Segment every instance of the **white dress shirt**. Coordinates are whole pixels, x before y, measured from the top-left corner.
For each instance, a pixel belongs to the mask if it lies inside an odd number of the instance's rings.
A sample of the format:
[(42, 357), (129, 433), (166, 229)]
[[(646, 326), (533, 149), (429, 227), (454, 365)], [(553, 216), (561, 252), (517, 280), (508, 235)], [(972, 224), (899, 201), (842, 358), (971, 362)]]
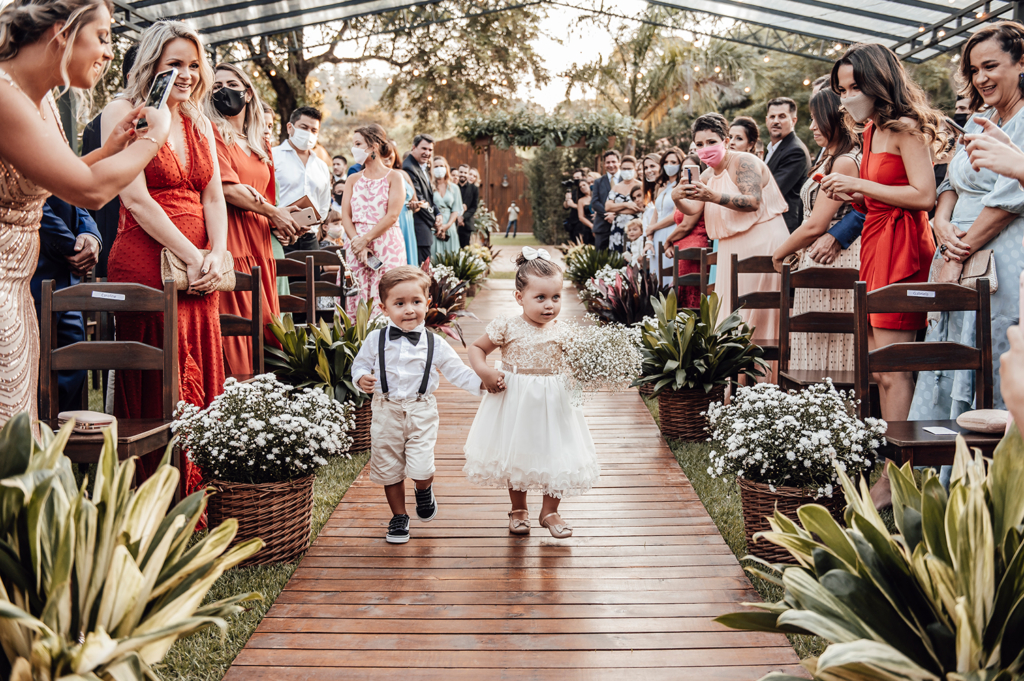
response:
[(277, 194), (277, 205), (287, 207), (306, 195), (322, 219), (326, 218), (331, 204), (332, 173), (330, 167), (314, 153), (310, 151), (308, 161), (304, 165), (296, 151), (287, 140), (271, 150), (274, 164)]
[(780, 138), (779, 142), (769, 142), (766, 146), (766, 151), (764, 161), (766, 164), (776, 149), (777, 149), (782, 140)]
[[(422, 380), (427, 356), (427, 343), (426, 334), (434, 333), (421, 324), (413, 330), (421, 332), (417, 345), (413, 346), (410, 340), (404, 337), (392, 340), (388, 336), (385, 342), (385, 366), (390, 399), (400, 400), (416, 397)], [(481, 380), (471, 368), (466, 365), (445, 339), (435, 334), (434, 353), (426, 395), (433, 393), (439, 386), (441, 373), (455, 386), (476, 395), (483, 394)], [(360, 378), (371, 373), (378, 379), (374, 389), (375, 393), (383, 393), (382, 383), (378, 374), (379, 368), (378, 350), (380, 333), (389, 333), (389, 328), (394, 325), (390, 323), (382, 330), (376, 330), (369, 333), (353, 362), (352, 369), (353, 383), (357, 383)]]

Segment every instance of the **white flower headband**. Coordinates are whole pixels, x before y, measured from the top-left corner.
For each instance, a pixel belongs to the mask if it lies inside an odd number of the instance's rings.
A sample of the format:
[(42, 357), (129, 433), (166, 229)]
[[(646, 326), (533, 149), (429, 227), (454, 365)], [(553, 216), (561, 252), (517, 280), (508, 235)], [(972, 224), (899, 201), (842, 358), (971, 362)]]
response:
[(522, 251), (523, 257), (528, 261), (530, 261), (539, 258), (545, 260), (552, 261), (549, 253), (545, 248), (538, 249), (532, 248), (534, 247), (525, 246)]

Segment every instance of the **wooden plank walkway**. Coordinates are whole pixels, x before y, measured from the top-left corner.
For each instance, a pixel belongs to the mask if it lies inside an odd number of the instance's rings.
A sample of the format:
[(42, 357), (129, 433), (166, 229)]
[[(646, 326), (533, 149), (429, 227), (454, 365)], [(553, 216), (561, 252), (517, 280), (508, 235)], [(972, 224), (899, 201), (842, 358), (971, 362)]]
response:
[[(541, 497), (531, 494), (532, 536), (515, 538), (507, 532), (508, 495), (504, 490), (473, 487), (462, 476), (463, 448), (479, 399), (443, 383), (437, 394), (441, 417), (435, 485), (440, 514), (429, 524), (412, 519), (410, 543), (390, 546), (383, 540), (390, 514), (381, 488), (368, 482), (366, 470), (359, 476), (224, 679), (232, 681), (265, 679), (330, 680), (500, 679), (623, 680), (701, 679), (750, 681), (776, 669), (804, 676), (796, 655), (784, 636), (728, 630), (710, 620), (758, 597), (660, 435), (651, 415), (636, 392), (598, 395), (585, 409), (603, 467), (600, 482), (590, 494), (564, 501), (560, 510), (574, 528), (574, 537), (557, 541), (536, 524)], [(493, 316), (518, 313), (510, 280), (492, 280), (471, 306), (480, 319), (463, 325), (469, 339), (475, 339)], [(567, 287), (563, 319), (584, 313), (573, 290)]]

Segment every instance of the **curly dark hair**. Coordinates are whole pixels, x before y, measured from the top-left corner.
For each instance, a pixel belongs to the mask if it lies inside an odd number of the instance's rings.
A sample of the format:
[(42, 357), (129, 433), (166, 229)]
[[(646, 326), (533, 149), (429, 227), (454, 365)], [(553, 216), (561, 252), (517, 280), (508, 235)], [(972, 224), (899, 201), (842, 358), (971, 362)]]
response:
[(720, 113), (715, 112), (702, 115), (695, 120), (692, 125), (691, 131), (694, 136), (699, 132), (704, 131), (709, 131), (718, 135), (723, 141), (729, 138), (728, 132), (729, 124), (726, 118)]
[[(959, 97), (969, 99), (971, 111), (979, 111), (984, 105), (984, 101), (973, 83), (971, 57), (972, 50), (980, 44), (989, 40), (996, 40), (1003, 52), (1008, 54), (1013, 63), (1019, 63), (1024, 55), (1024, 26), (1016, 22), (1002, 21), (987, 26), (977, 31), (965, 42), (962, 52), (957, 76), (961, 88), (958, 93)], [(1020, 83), (1021, 89), (1024, 93), (1024, 83)]]

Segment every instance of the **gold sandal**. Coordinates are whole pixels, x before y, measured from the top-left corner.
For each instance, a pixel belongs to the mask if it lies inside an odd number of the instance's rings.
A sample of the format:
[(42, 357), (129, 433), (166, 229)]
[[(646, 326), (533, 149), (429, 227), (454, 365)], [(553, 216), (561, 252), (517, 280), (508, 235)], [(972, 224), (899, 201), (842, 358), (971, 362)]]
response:
[[(526, 535), (530, 533), (530, 522), (528, 509), (516, 509), (508, 513), (509, 519), (509, 531), (511, 534), (522, 535)], [(525, 519), (513, 517), (513, 513), (517, 512), (522, 512), (526, 514)]]
[[(546, 515), (540, 519), (541, 526), (546, 527), (554, 538), (562, 539), (567, 538), (572, 536), (572, 528), (561, 519), (557, 512), (553, 512)], [(555, 523), (549, 523), (545, 521), (553, 516), (559, 517), (559, 522)]]

